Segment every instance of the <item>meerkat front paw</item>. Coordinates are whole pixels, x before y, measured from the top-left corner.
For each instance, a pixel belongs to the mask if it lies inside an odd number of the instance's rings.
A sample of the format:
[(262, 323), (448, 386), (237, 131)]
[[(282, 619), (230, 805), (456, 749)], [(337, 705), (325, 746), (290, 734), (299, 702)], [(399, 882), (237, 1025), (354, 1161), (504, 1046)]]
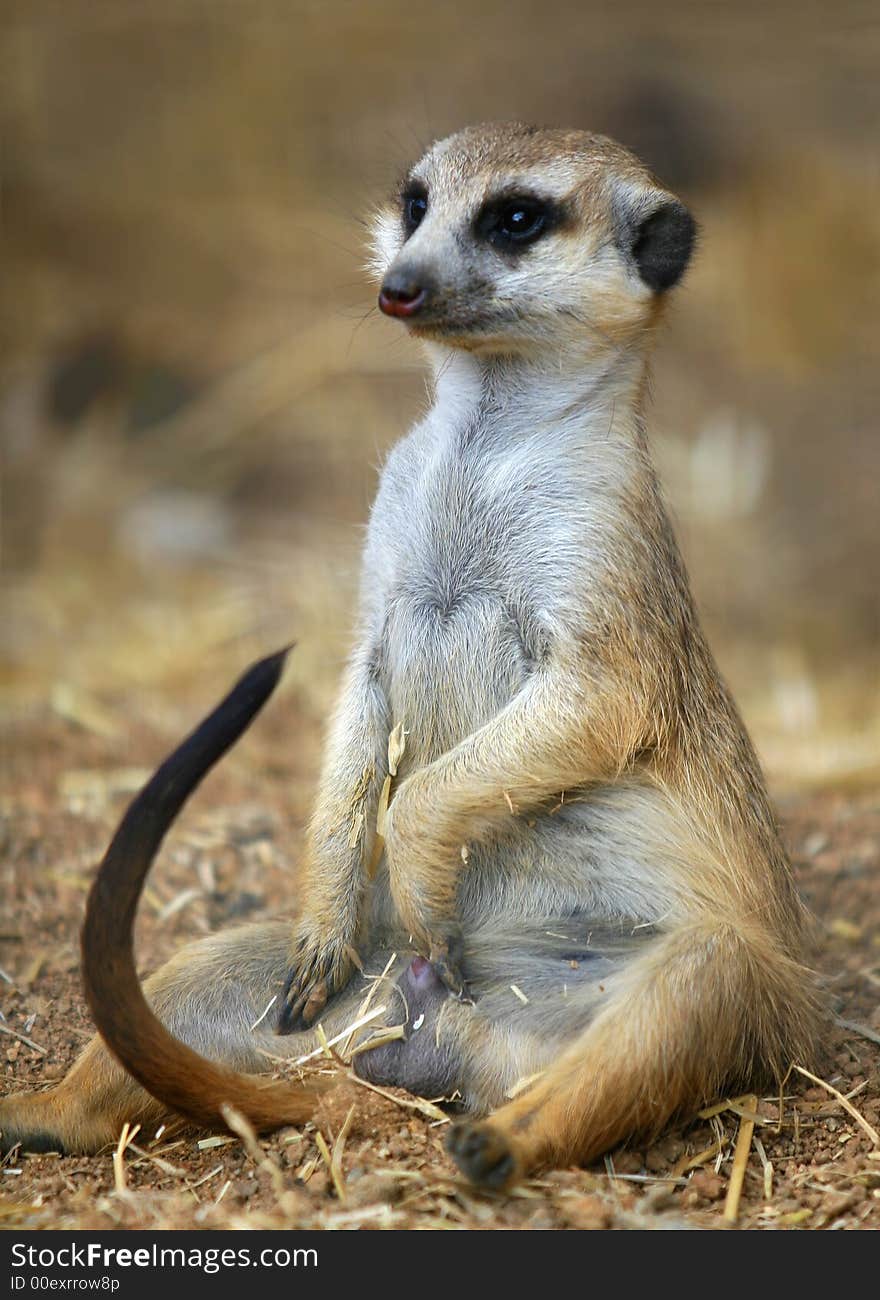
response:
[(317, 1019), (332, 996), (344, 988), (353, 973), (354, 965), (348, 944), (341, 938), (326, 939), (310, 931), (301, 935), (295, 942), (291, 967), (284, 983), (281, 1006), (276, 1023), (276, 1033), (285, 1035), (308, 1027)]
[(462, 933), (457, 923), (448, 923), (440, 933), (429, 935), (428, 958), (437, 976), (453, 996), (460, 1001), (471, 1003), (473, 999), (470, 995), (467, 983), (461, 971), (461, 962), (463, 947)]
[(431, 866), (432, 854), (425, 853), (426, 838), (424, 833), (417, 830), (418, 820), (413, 810), (417, 778), (410, 776), (386, 814), (384, 845), (392, 896), (403, 926), (409, 930), (414, 945), (431, 964), (440, 980), (454, 996), (463, 1001), (471, 1001), (460, 966), (463, 948), (461, 927), (454, 916), (456, 872), (446, 873)]

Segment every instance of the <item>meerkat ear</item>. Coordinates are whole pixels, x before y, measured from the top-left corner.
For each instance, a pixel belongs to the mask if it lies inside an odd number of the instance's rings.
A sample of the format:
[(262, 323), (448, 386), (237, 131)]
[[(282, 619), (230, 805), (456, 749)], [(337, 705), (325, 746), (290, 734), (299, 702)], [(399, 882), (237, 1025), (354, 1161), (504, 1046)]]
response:
[(665, 202), (649, 214), (637, 228), (631, 251), (640, 275), (647, 286), (656, 292), (668, 290), (679, 281), (689, 262), (696, 237), (696, 224), (689, 210), (675, 198)]
[(658, 196), (660, 201), (652, 202), (643, 192), (635, 201), (628, 195), (630, 201), (618, 204), (617, 218), (620, 244), (631, 257), (642, 281), (655, 293), (662, 293), (674, 286), (681, 278), (690, 260), (697, 234), (696, 222), (685, 205), (671, 195)]

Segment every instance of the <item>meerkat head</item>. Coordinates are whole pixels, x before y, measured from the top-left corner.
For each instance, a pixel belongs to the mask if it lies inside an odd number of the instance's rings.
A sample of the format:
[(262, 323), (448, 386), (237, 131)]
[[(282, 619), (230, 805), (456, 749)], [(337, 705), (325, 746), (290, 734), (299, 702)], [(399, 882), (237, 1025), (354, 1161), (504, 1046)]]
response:
[(572, 130), (539, 129), (516, 124), (490, 124), (469, 128), (435, 144), (406, 174), (395, 197), (380, 210), (374, 222), (372, 269), (380, 284), (379, 307), (387, 315), (403, 318), (413, 333), (425, 339), (475, 351), (509, 353), (590, 341), (595, 349), (626, 345), (654, 320), (665, 293), (682, 277), (693, 247), (696, 226), (688, 210), (623, 147), (606, 138)]

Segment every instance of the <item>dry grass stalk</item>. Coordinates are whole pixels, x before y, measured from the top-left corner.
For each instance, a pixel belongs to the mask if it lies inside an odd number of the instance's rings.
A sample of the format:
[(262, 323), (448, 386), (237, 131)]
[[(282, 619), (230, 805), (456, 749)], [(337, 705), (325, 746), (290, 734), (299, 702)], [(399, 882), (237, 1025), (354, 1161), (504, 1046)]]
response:
[(48, 954), (47, 950), (42, 950), (35, 954), (23, 971), (19, 974), (18, 983), (20, 987), (28, 988), (38, 978), (47, 962)]
[(770, 1127), (775, 1125), (775, 1121), (767, 1118), (745, 1104), (743, 1104), (736, 1100), (732, 1100), (728, 1102), (727, 1109), (742, 1119), (748, 1120), (758, 1126), (766, 1126)]
[(373, 878), (383, 851), (387, 813), (394, 779), (397, 774), (399, 764), (405, 751), (406, 743), (406, 733), (402, 723), (398, 723), (390, 732), (388, 744), (388, 773), (384, 779), (378, 802), (376, 817), (376, 835), (368, 868), (368, 875)]
[(875, 1147), (880, 1147), (880, 1135), (851, 1103), (848, 1099), (829, 1083), (816, 1076), (804, 1068), (798, 1065), (792, 1065), (793, 1069), (812, 1082), (828, 1091), (838, 1102), (856, 1121), (869, 1137)]
[(124, 1194), (128, 1192), (124, 1161), (124, 1153), (130, 1142), (142, 1128), (139, 1124), (132, 1128), (127, 1120), (123, 1125), (117, 1145), (113, 1155), (113, 1162), (114, 1182), (117, 1193)]
[(360, 809), (353, 818), (348, 843), (349, 848), (355, 848), (361, 836), (364, 820), (363, 812)]
[(352, 945), (345, 944), (343, 950), (361, 975), (365, 974), (364, 967), (359, 955)]
[[(733, 1163), (723, 1214), (724, 1220), (729, 1223), (735, 1223), (738, 1218), (740, 1201), (745, 1173), (754, 1130), (754, 1120), (745, 1118), (741, 1120), (735, 1149)], [(751, 1094), (743, 1100), (750, 1111), (754, 1114), (757, 1106), (757, 1097)]]
[(388, 1204), (372, 1206), (329, 1214), (324, 1217), (324, 1227), (337, 1227), (352, 1226), (362, 1222), (377, 1219), (382, 1220), (384, 1226), (389, 1226), (403, 1217)]
[(157, 919), (160, 925), (168, 921), (192, 902), (202, 897), (202, 890), (195, 888), (188, 888), (177, 893), (160, 911)]
[(449, 1117), (433, 1103), (423, 1099), (398, 1097), (392, 1092), (358, 1077), (350, 1070), (348, 1077), (356, 1084), (366, 1088), (405, 1109), (410, 1109), (440, 1123), (447, 1124), (451, 1122)]
[(377, 812), (376, 827), (376, 833), (367, 872), (370, 879), (374, 878), (380, 860), (384, 849), (384, 831), (391, 786), (391, 776), (386, 776), (380, 796)]
[(773, 1166), (767, 1156), (761, 1139), (756, 1135), (754, 1138), (754, 1144), (762, 1165), (763, 1173), (763, 1184), (765, 1200), (769, 1202), (772, 1198), (773, 1188)]
[(120, 733), (120, 727), (116, 718), (103, 709), (95, 700), (73, 684), (66, 682), (56, 682), (50, 691), (50, 706), (58, 716), (89, 732), (107, 739), (115, 739)]
[[(328, 1172), (332, 1178), (333, 1174), (332, 1165), (332, 1156), (326, 1140), (321, 1132), (317, 1131), (315, 1134), (315, 1142), (321, 1157), (326, 1165)], [(337, 1195), (340, 1195), (340, 1190), (338, 1186), (336, 1187)], [(344, 1198), (344, 1187), (340, 1198)]]
[(623, 1173), (615, 1171), (614, 1176), (615, 1180), (626, 1181), (646, 1185), (669, 1184), (681, 1186), (686, 1186), (688, 1181), (686, 1178), (673, 1175), (662, 1175), (627, 1173)]
[(250, 1031), (252, 1032), (262, 1023), (277, 1000), (277, 993), (271, 999), (261, 1014), (257, 1019), (250, 1027)]
[(405, 1027), (401, 1025), (390, 1027), (386, 1030), (380, 1030), (374, 1036), (355, 1046), (348, 1055), (347, 1059), (349, 1062), (359, 1055), (392, 1042), (401, 1040), (405, 1038)]
[[(131, 1164), (132, 1168), (146, 1162), (152, 1163), (163, 1173), (176, 1177), (181, 1177), (185, 1176), (185, 1171), (165, 1160), (160, 1156), (145, 1150), (129, 1140), (126, 1148), (135, 1154), (140, 1158)], [(174, 1145), (183, 1145), (179, 1143)]]
[(257, 1166), (269, 1175), (275, 1195), (280, 1201), (285, 1195), (284, 1180), (280, 1169), (271, 1157), (260, 1145), (255, 1130), (243, 1114), (228, 1103), (222, 1103), (220, 1109), (225, 1123), (240, 1139), (246, 1150)]
[[(378, 987), (387, 976), (397, 957), (397, 953), (393, 952), (389, 958), (383, 970), (379, 976), (373, 979), (364, 999), (358, 1009), (357, 1015), (358, 1019), (366, 1014)], [(341, 1054), (345, 1059), (349, 1056), (351, 1049), (351, 1043), (356, 1030), (352, 1029), (341, 1050)]]
[(341, 1058), (333, 1049), (328, 1039), (322, 1023), (318, 1023), (315, 1027), (315, 1034), (318, 1039), (321, 1050), (324, 1056), (330, 1061), (338, 1065), (343, 1065)]
[(388, 767), (390, 775), (394, 778), (398, 773), (399, 764), (404, 755), (406, 747), (406, 737), (407, 733), (404, 728), (404, 724), (400, 722), (390, 731), (388, 743)]
[(693, 1156), (684, 1156), (673, 1166), (672, 1173), (673, 1177), (679, 1177), (693, 1169), (707, 1163), (721, 1153), (725, 1145), (724, 1141), (717, 1141), (709, 1147), (704, 1149)]
[(347, 1038), (364, 1025), (376, 1019), (388, 1010), (385, 1004), (358, 1018), (351, 1024), (330, 1039), (325, 1039), (325, 1043), (304, 1056), (296, 1059), (293, 1063), (299, 1066), (326, 1054), (326, 1050), (335, 1046), (343, 1040)]
[(189, 1189), (193, 1191), (215, 1177), (224, 1170), (221, 1163), (208, 1173), (204, 1175), (194, 1183), (189, 1184)]
[[(697, 1112), (697, 1118), (709, 1120), (728, 1110), (734, 1110), (735, 1113), (740, 1114), (743, 1107), (750, 1099), (757, 1105), (757, 1099), (752, 1097), (750, 1093), (734, 1098), (727, 1098), (711, 1106)], [(754, 1113), (752, 1119), (760, 1119), (762, 1123), (768, 1122)]]
[(266, 1154), (259, 1142), (255, 1131), (250, 1123), (241, 1112), (228, 1103), (222, 1103), (220, 1108), (224, 1121), (230, 1129), (241, 1141), (248, 1153), (257, 1165), (262, 1165), (266, 1158)]
[[(159, 1157), (167, 1155), (171, 1151), (177, 1149), (186, 1145), (186, 1141), (182, 1138), (169, 1143), (151, 1152), (152, 1156)], [(166, 1128), (163, 1124), (162, 1129)], [(153, 1139), (154, 1142), (158, 1139)]]
[(345, 1201), (345, 1188), (342, 1164), (346, 1140), (356, 1109), (354, 1103), (349, 1109), (340, 1131), (335, 1141), (329, 1168), (331, 1177), (340, 1203)]
[(311, 1157), (302, 1164), (295, 1172), (296, 1178), (304, 1185), (308, 1183), (319, 1163), (319, 1157)]
[(385, 821), (389, 812), (389, 803), (391, 796), (391, 776), (386, 776), (382, 783), (382, 787), (376, 810), (376, 848), (370, 861), (370, 875), (375, 871), (382, 854), (383, 842), (385, 838)]
[(880, 1032), (876, 1031), (865, 1025), (839, 1017), (835, 1017), (835, 1021), (838, 1026), (847, 1029), (861, 1037), (876, 1044), (880, 1045)]
[(17, 1039), (41, 1055), (47, 1055), (47, 1049), (43, 1047), (27, 1036), (3, 1024), (0, 1024), (0, 1032)]
[(543, 1076), (544, 1070), (522, 1077), (516, 1081), (506, 1093), (507, 1098), (512, 1100), (534, 1084)]

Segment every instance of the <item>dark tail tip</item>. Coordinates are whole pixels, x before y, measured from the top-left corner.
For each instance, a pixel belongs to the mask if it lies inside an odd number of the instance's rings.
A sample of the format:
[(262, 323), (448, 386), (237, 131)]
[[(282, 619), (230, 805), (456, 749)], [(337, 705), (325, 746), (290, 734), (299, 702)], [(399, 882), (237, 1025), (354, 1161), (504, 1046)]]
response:
[(255, 707), (260, 707), (272, 693), (278, 684), (285, 668), (288, 658), (296, 643), (292, 642), (282, 648), (251, 665), (241, 676), (230, 694), (255, 694), (259, 699), (259, 704)]

